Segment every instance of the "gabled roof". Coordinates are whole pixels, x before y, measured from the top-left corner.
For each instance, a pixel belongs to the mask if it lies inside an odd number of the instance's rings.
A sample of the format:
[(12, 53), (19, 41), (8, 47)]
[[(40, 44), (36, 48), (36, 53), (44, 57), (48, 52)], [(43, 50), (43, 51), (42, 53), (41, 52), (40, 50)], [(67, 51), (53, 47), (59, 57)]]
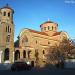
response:
[(28, 29), (29, 31), (35, 33), (43, 35), (50, 36), (44, 32), (41, 32), (30, 29)]
[(62, 32), (57, 32), (52, 35), (54, 36), (62, 34), (60, 33)]

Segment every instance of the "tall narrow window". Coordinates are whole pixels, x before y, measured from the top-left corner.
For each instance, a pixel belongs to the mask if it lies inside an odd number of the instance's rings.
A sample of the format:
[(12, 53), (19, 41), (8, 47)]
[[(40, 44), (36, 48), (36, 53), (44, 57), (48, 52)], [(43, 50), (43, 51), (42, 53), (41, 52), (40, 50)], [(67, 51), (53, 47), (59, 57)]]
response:
[(8, 33), (9, 31), (9, 25), (8, 27)]
[(24, 49), (23, 54), (23, 58), (26, 58), (26, 51)]
[(48, 25), (48, 30), (50, 30), (50, 27)]
[(45, 54), (45, 51), (43, 49), (43, 54)]
[(53, 27), (52, 25), (52, 29), (53, 31)]
[(11, 32), (11, 27), (10, 29), (10, 34)]
[(37, 41), (36, 39), (36, 43), (37, 45)]
[(8, 14), (8, 17), (10, 17), (10, 11)]
[(3, 15), (6, 16), (6, 12), (5, 11)]
[(10, 42), (10, 36), (9, 34), (6, 38), (6, 42)]
[(31, 51), (28, 51), (28, 58), (30, 58), (30, 55)]
[(7, 26), (6, 28), (6, 33), (7, 31)]

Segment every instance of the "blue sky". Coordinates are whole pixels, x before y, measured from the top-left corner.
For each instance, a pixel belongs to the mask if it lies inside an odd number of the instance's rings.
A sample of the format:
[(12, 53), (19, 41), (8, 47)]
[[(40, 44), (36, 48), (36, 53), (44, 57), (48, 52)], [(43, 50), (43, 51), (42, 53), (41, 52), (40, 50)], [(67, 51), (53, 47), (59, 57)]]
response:
[(29, 28), (40, 31), (40, 24), (41, 24), (46, 21), (48, 20), (48, 18), (52, 21), (58, 23), (59, 27), (58, 26), (58, 31), (62, 31), (61, 30), (65, 31), (69, 34), (70, 38), (75, 39), (75, 0), (0, 0), (0, 7), (3, 7), (4, 6), (8, 3), (10, 7), (12, 7), (14, 10), (15, 11), (13, 21), (14, 19), (15, 29), (15, 35), (14, 39), (15, 37), (14, 41), (15, 39), (16, 41), (17, 37), (23, 28)]

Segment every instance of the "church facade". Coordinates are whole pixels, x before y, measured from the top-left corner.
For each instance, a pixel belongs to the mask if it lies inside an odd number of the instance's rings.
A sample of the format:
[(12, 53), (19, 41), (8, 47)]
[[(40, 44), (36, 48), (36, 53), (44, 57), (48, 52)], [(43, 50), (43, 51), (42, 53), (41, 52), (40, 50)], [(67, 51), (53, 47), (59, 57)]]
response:
[(14, 10), (7, 5), (7, 6), (4, 7), (0, 9), (0, 63), (3, 63), (7, 61), (11, 62), (11, 63), (18, 60), (24, 60), (31, 63), (34, 66), (38, 65), (38, 66), (42, 67), (44, 66), (46, 61), (47, 61), (45, 56), (47, 52), (47, 48), (49, 48), (51, 46), (59, 45), (61, 41), (65, 38), (67, 39), (69, 38), (67, 33), (63, 31), (58, 32), (57, 30), (58, 26), (58, 24), (51, 21), (47, 21), (43, 23), (40, 25), (41, 31), (38, 31), (27, 28), (24, 28), (20, 33), (18, 37), (18, 42), (17, 40), (18, 44), (17, 42), (15, 47), (14, 42), (14, 25), (13, 18)]

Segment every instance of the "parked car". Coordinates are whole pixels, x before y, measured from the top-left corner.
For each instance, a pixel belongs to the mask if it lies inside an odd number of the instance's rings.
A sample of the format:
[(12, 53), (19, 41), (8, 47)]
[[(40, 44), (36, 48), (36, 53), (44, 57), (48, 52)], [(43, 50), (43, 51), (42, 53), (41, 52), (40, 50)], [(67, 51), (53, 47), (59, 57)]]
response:
[(11, 67), (11, 70), (14, 71), (19, 71), (26, 70), (30, 70), (32, 68), (30, 64), (29, 66), (26, 62), (17, 61), (19, 62), (14, 62)]

